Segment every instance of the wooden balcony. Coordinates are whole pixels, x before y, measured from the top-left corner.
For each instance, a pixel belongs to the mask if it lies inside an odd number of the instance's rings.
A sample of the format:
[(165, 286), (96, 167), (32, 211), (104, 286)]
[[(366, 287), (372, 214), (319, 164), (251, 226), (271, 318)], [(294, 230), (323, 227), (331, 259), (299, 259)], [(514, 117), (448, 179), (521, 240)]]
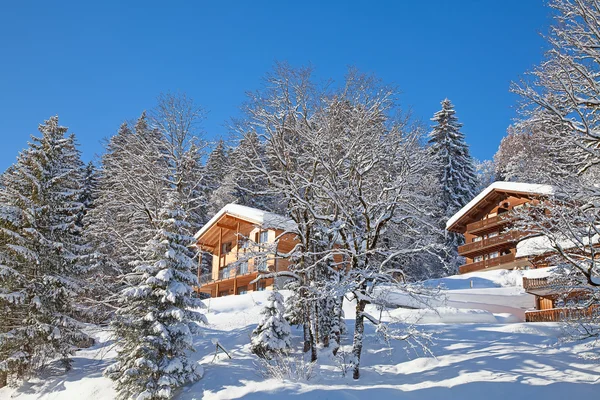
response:
[(547, 277), (539, 278), (529, 278), (523, 277), (523, 287), (525, 290), (534, 289), (545, 288), (549, 286), (549, 282)]
[(526, 311), (525, 314), (525, 318), (526, 322), (548, 322), (571, 321), (584, 320), (593, 318), (597, 319), (600, 315), (600, 306), (592, 306), (585, 308), (557, 308), (544, 310)]
[(510, 222), (507, 214), (505, 213), (490, 218), (484, 219), (466, 225), (466, 232), (474, 234), (488, 230), (492, 228), (495, 228)]
[(218, 279), (213, 279), (212, 273), (203, 275), (199, 278), (199, 283), (201, 287), (205, 285), (211, 284), (217, 282), (237, 278), (235, 277), (250, 275), (254, 274), (258, 272), (268, 272), (268, 266), (262, 265), (256, 266), (253, 264), (241, 264), (239, 265), (226, 267), (220, 270), (218, 275)]
[(515, 255), (512, 253), (509, 254), (490, 259), (463, 265), (459, 267), (459, 273), (463, 274), (476, 271), (493, 268), (496, 268), (504, 264), (514, 263), (515, 259)]
[(458, 252), (461, 256), (465, 256), (482, 252), (483, 250), (487, 250), (491, 249), (495, 247), (501, 247), (502, 245), (506, 245), (519, 239), (523, 235), (517, 232), (509, 232), (491, 238), (485, 239), (475, 242), (468, 243), (458, 247)]

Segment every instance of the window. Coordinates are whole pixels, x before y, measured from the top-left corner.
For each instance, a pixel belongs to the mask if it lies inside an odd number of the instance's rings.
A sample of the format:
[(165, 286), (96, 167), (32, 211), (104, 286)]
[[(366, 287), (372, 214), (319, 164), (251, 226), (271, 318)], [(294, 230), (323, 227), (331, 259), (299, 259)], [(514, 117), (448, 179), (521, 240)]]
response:
[(266, 287), (265, 285), (265, 281), (263, 280), (261, 280), (256, 283), (256, 287), (257, 291), (264, 291)]
[(483, 261), (483, 256), (477, 256), (475, 257), (474, 257), (473, 261), (475, 262), (479, 262)]
[(494, 252), (489, 254), (489, 259), (497, 258), (499, 255), (499, 253), (498, 252)]
[(495, 237), (499, 235), (500, 234), (496, 231), (497, 232), (492, 232), (488, 234), (488, 238), (492, 238)]
[(472, 241), (473, 242), (478, 242), (482, 240), (482, 237), (476, 236), (478, 237), (474, 237)]
[(240, 286), (242, 287), (238, 287), (238, 293), (236, 294), (243, 295), (241, 294), (245, 294), (249, 291), (248, 290), (247, 286)]
[(258, 243), (267, 243), (268, 241), (268, 231), (261, 231), (259, 234), (258, 239)]

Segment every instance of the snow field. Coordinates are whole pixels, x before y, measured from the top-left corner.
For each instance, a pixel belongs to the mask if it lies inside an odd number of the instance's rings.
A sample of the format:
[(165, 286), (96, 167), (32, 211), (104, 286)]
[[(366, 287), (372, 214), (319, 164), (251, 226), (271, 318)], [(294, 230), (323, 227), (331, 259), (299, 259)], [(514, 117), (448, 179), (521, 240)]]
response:
[[(519, 285), (522, 272), (490, 271), (446, 278), (427, 283), (434, 286), (443, 285), (448, 303), (431, 310), (397, 309), (381, 313), (383, 319), (401, 318), (433, 333), (432, 356), (405, 347), (403, 342), (384, 343), (370, 323), (366, 324), (361, 380), (354, 381), (349, 374), (343, 377), (340, 369), (341, 357), (333, 357), (327, 349), (321, 349), (310, 380), (279, 380), (265, 378), (260, 362), (250, 351), (250, 334), (260, 319), (260, 312), (270, 292), (255, 292), (244, 295), (205, 300), (209, 325), (194, 341), (195, 352), (191, 357), (204, 367), (204, 377), (200, 381), (181, 390), (176, 399), (278, 399), (286, 398), (319, 399), (439, 399), (443, 398), (500, 400), (533, 399), (595, 398), (600, 380), (600, 365), (588, 343), (557, 344), (562, 329), (559, 324), (509, 323), (518, 320), (518, 316), (475, 307), (479, 305), (492, 308), (505, 299), (508, 308), (519, 309), (526, 299)], [(0, 388), (0, 399), (47, 399), (60, 400), (83, 399), (114, 399), (113, 382), (102, 376), (102, 370), (112, 362), (115, 352), (110, 332), (91, 326), (89, 331), (98, 341), (94, 347), (77, 352), (72, 370), (66, 375), (50, 367), (40, 379), (33, 379), (20, 388)], [(342, 342), (342, 351), (349, 351), (354, 323), (353, 303), (344, 301), (347, 332)], [(300, 329), (292, 327), (293, 345), (296, 355), (300, 354), (302, 334)], [(220, 353), (215, 357), (215, 340), (221, 343), (231, 354), (232, 360)], [(380, 316), (377, 306), (369, 306), (368, 313)]]

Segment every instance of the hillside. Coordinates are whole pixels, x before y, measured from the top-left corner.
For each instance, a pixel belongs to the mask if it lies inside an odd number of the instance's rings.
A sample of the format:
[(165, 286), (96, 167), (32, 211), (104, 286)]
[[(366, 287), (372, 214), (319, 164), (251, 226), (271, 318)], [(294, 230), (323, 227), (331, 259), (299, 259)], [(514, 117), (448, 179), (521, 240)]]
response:
[[(438, 399), (442, 398), (504, 400), (540, 398), (553, 399), (595, 397), (600, 379), (600, 366), (587, 343), (556, 344), (562, 331), (558, 324), (538, 324), (517, 322), (531, 298), (519, 286), (522, 273), (498, 271), (451, 277), (435, 281), (428, 281), (428, 285), (445, 287), (446, 305), (439, 298), (436, 310), (395, 310), (384, 314), (386, 318), (399, 317), (417, 322), (420, 329), (433, 331), (432, 356), (405, 349), (402, 342), (387, 344), (381, 342), (373, 327), (368, 325), (361, 380), (355, 381), (349, 376), (343, 377), (335, 359), (323, 350), (309, 380), (278, 380), (265, 378), (260, 372), (264, 369), (249, 351), (249, 335), (259, 319), (259, 313), (269, 293), (263, 292), (207, 300), (209, 325), (203, 337), (197, 337), (195, 359), (204, 366), (205, 374), (202, 380), (179, 393), (179, 399), (277, 399), (289, 397), (315, 399), (358, 399), (367, 398)], [(111, 399), (115, 397), (111, 381), (101, 375), (114, 356), (114, 342), (106, 330), (91, 326), (89, 330), (99, 342), (92, 348), (79, 351), (74, 358), (74, 369), (65, 375), (61, 371), (48, 368), (42, 379), (34, 379), (19, 388), (0, 388), (0, 399), (49, 399), (60, 400), (83, 399)], [(213, 340), (217, 340), (230, 352), (232, 360), (221, 353), (215, 358)], [(352, 304), (347, 303), (345, 309), (348, 331), (353, 329)], [(294, 329), (296, 349), (300, 346), (301, 332)], [(351, 339), (347, 336), (343, 344), (349, 345)]]

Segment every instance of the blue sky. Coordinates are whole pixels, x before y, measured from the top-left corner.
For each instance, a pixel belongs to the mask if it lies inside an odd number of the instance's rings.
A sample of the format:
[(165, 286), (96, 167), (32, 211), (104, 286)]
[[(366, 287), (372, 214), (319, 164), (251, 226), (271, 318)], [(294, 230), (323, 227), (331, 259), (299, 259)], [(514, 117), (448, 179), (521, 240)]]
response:
[(210, 111), (204, 125), (207, 139), (227, 136), (226, 121), (237, 113), (246, 91), (257, 89), (275, 61), (286, 61), (297, 66), (312, 63), (319, 77), (341, 80), (348, 66), (353, 65), (398, 86), (402, 92), (401, 104), (427, 123), (445, 97), (452, 99), (474, 156), (481, 159), (492, 158), (515, 113), (516, 97), (508, 92), (510, 83), (542, 60), (544, 41), (538, 34), (547, 32), (551, 12), (541, 0), (461, 1), (430, 0), (426, 1), (162, 1), (40, 2), (24, 1), (4, 1), (0, 5), (0, 82), (0, 172), (9, 166), (43, 120), (57, 113), (62, 123), (78, 136), (85, 161), (102, 152), (101, 140), (115, 133), (122, 120), (136, 118), (145, 109), (153, 107), (157, 94), (168, 91), (183, 91)]

